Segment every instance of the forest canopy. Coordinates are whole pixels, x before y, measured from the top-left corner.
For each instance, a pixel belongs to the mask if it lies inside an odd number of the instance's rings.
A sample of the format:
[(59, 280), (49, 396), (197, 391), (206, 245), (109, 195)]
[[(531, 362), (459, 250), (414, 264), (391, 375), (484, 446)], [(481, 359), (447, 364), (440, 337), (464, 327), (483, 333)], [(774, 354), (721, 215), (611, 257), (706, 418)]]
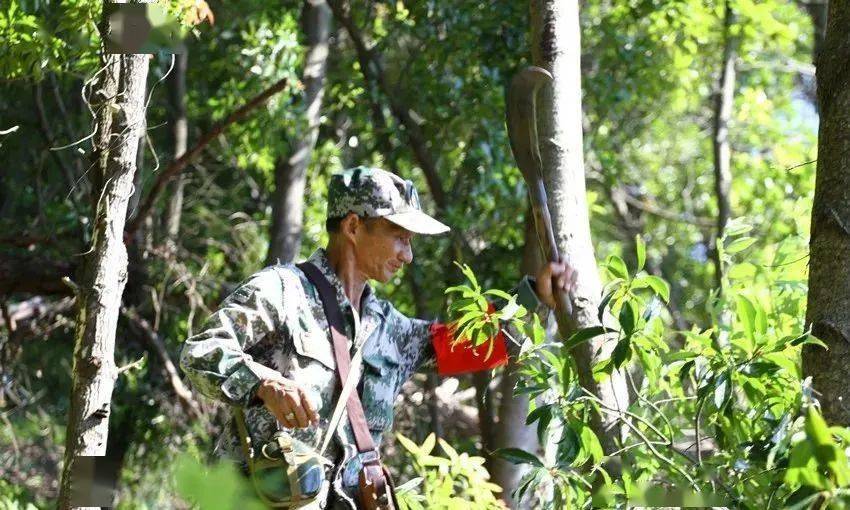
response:
[[(152, 23), (149, 53), (106, 53), (110, 6), (98, 0), (7, 0), (0, 5), (0, 456), (0, 508), (71, 507), (71, 478), (81, 457), (107, 458), (114, 488), (103, 505), (124, 508), (262, 508), (246, 479), (211, 453), (231, 410), (195, 391), (178, 364), (183, 345), (246, 279), (267, 266), (301, 261), (328, 243), (326, 200), (331, 174), (357, 166), (383, 168), (414, 184), (424, 210), (452, 228), (450, 235), (413, 237), (413, 262), (374, 291), (406, 316), (445, 321), (488, 350), (502, 326), (514, 347), (506, 366), (451, 378), (420, 370), (402, 386), (380, 451), (397, 484), (401, 508), (571, 508), (645, 506), (724, 506), (739, 508), (844, 508), (850, 501), (850, 411), (846, 406), (850, 351), (850, 204), (846, 197), (850, 164), (850, 38), (847, 2), (767, 0), (492, 1), (488, 2), (291, 0), (281, 2), (168, 0)], [(552, 73), (536, 98), (540, 182), (546, 187), (556, 249), (578, 273), (577, 288), (551, 313), (519, 306), (516, 284), (549, 262), (532, 188), (505, 123), (512, 79), (531, 65)]]

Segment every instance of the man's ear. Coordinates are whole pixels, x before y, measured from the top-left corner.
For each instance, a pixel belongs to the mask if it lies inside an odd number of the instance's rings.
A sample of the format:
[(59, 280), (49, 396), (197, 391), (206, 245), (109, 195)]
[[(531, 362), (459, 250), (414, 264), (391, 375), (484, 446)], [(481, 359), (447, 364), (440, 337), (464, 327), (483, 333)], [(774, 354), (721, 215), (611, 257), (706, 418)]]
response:
[(344, 218), (340, 224), (340, 230), (343, 236), (353, 242), (355, 241), (358, 230), (363, 227), (363, 223), (356, 213), (351, 212)]

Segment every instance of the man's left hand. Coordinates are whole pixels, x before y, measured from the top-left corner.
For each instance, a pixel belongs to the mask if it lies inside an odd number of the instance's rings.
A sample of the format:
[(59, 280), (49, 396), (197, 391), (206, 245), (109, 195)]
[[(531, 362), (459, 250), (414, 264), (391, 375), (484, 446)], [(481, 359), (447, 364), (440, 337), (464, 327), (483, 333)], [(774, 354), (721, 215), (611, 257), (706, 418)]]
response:
[(577, 273), (572, 266), (565, 262), (550, 262), (541, 268), (536, 277), (536, 292), (539, 299), (553, 310), (556, 306), (554, 292), (563, 291), (570, 294), (576, 287)]

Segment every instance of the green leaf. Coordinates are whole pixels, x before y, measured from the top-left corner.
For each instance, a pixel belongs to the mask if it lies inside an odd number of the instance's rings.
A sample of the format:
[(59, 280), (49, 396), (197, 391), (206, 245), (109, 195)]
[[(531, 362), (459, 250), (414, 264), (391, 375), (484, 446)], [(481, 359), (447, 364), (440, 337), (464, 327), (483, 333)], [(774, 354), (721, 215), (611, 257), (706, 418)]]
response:
[[(422, 454), (421, 449), (411, 440), (404, 436), (400, 433), (397, 433), (396, 436), (400, 444), (406, 449), (415, 455)], [(424, 453), (430, 453), (429, 451)]]
[(809, 344), (818, 345), (824, 348), (824, 349), (828, 349), (828, 346), (822, 341), (811, 334), (807, 333), (791, 341), (791, 345), (796, 346)]
[(737, 315), (747, 337), (752, 341), (754, 340), (755, 332), (755, 327), (756, 313), (755, 308), (749, 299), (742, 295), (736, 295), (737, 311)]
[(606, 267), (613, 276), (625, 279), (628, 279), (628, 273), (626, 265), (624, 261), (619, 256), (615, 255), (610, 255), (606, 261)]
[(580, 440), (582, 449), (592, 460), (594, 464), (599, 464), (604, 456), (600, 441), (597, 436), (591, 428), (585, 424), (578, 422), (574, 422), (573, 426), (577, 429), (577, 433)]
[(723, 409), (730, 398), (732, 393), (729, 373), (723, 372), (716, 380), (714, 392), (714, 403), (718, 410)]
[(419, 448), (422, 453), (427, 454), (431, 454), (436, 444), (436, 437), (434, 433), (430, 433)]
[(493, 454), (502, 458), (514, 464), (530, 464), (541, 468), (545, 466), (538, 457), (524, 450), (517, 448), (502, 448), (494, 451)]
[(537, 429), (537, 434), (540, 444), (545, 444), (545, 438), (548, 427), (553, 418), (553, 414), (550, 409), (550, 412), (543, 414), (540, 418), (538, 422)]
[(801, 377), (800, 368), (796, 360), (796, 356), (792, 359), (791, 351), (786, 352), (778, 352), (765, 354), (762, 358), (787, 371), (791, 374), (797, 377)]
[(724, 230), (724, 235), (727, 237), (732, 237), (744, 234), (752, 230), (752, 226), (744, 222), (744, 218), (736, 218), (729, 221), (726, 226)]
[(755, 239), (750, 237), (743, 237), (733, 241), (726, 247), (724, 251), (729, 254), (734, 254), (742, 251), (750, 247), (755, 241)]
[(568, 351), (584, 342), (601, 335), (605, 334), (607, 330), (601, 326), (593, 326), (581, 329), (575, 333), (565, 342), (564, 347)]
[(621, 328), (625, 335), (630, 336), (634, 333), (637, 323), (637, 312), (636, 307), (633, 301), (629, 300), (624, 302), (620, 311), (619, 317), (619, 321)]
[(605, 310), (608, 304), (616, 292), (616, 288), (604, 296), (600, 302), (598, 308), (598, 312), (597, 317), (599, 322), (603, 324), (603, 319)]
[(540, 419), (545, 415), (549, 415), (551, 418), (552, 408), (553, 404), (546, 404), (536, 408), (527, 415), (526, 421), (526, 425), (529, 425)]
[(669, 285), (666, 281), (659, 277), (654, 275), (647, 275), (643, 277), (645, 280), (657, 295), (666, 302), (669, 302), (670, 296), (670, 289)]
[(619, 368), (630, 359), (632, 353), (631, 348), (631, 339), (627, 337), (620, 340), (615, 347), (612, 356), (614, 367)]
[(635, 238), (637, 261), (637, 266), (636, 271), (641, 271), (644, 266), (646, 258), (646, 246), (645, 242), (640, 235), (636, 235)]
[(484, 295), (491, 295), (507, 300), (511, 300), (516, 296), (511, 296), (511, 295), (501, 290), (497, 289), (491, 289), (484, 292)]

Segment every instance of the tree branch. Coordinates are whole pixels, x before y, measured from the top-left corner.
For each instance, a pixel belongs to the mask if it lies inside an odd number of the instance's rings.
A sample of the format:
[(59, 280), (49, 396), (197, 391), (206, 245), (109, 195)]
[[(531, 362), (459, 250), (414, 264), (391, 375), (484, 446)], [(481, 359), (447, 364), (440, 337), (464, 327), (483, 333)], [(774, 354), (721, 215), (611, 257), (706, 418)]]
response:
[(369, 90), (375, 83), (386, 98), (392, 114), (403, 127), (416, 160), (422, 169), (432, 194), (435, 203), (440, 210), (445, 210), (447, 205), (447, 197), (438, 173), (436, 162), (433, 157), (419, 123), (414, 119), (411, 111), (390, 88), (380, 60), (376, 54), (367, 46), (363, 35), (354, 22), (350, 14), (349, 6), (341, 0), (329, 0), (328, 3), (332, 10), (335, 17), (345, 29), (354, 44), (361, 70)]
[(167, 184), (173, 179), (201, 153), (211, 141), (220, 135), (228, 126), (241, 120), (253, 110), (265, 103), (268, 99), (282, 90), (288, 85), (288, 78), (283, 78), (241, 106), (199, 139), (194, 146), (173, 162), (160, 173), (134, 218), (130, 221), (125, 229), (127, 236), (135, 232), (151, 212), (158, 197), (162, 192)]
[(147, 320), (142, 317), (133, 309), (122, 307), (122, 312), (132, 326), (143, 338), (155, 355), (159, 358), (168, 377), (169, 382), (181, 405), (191, 417), (197, 418), (201, 416), (201, 411), (190, 390), (184, 385), (174, 364), (162, 340)]

